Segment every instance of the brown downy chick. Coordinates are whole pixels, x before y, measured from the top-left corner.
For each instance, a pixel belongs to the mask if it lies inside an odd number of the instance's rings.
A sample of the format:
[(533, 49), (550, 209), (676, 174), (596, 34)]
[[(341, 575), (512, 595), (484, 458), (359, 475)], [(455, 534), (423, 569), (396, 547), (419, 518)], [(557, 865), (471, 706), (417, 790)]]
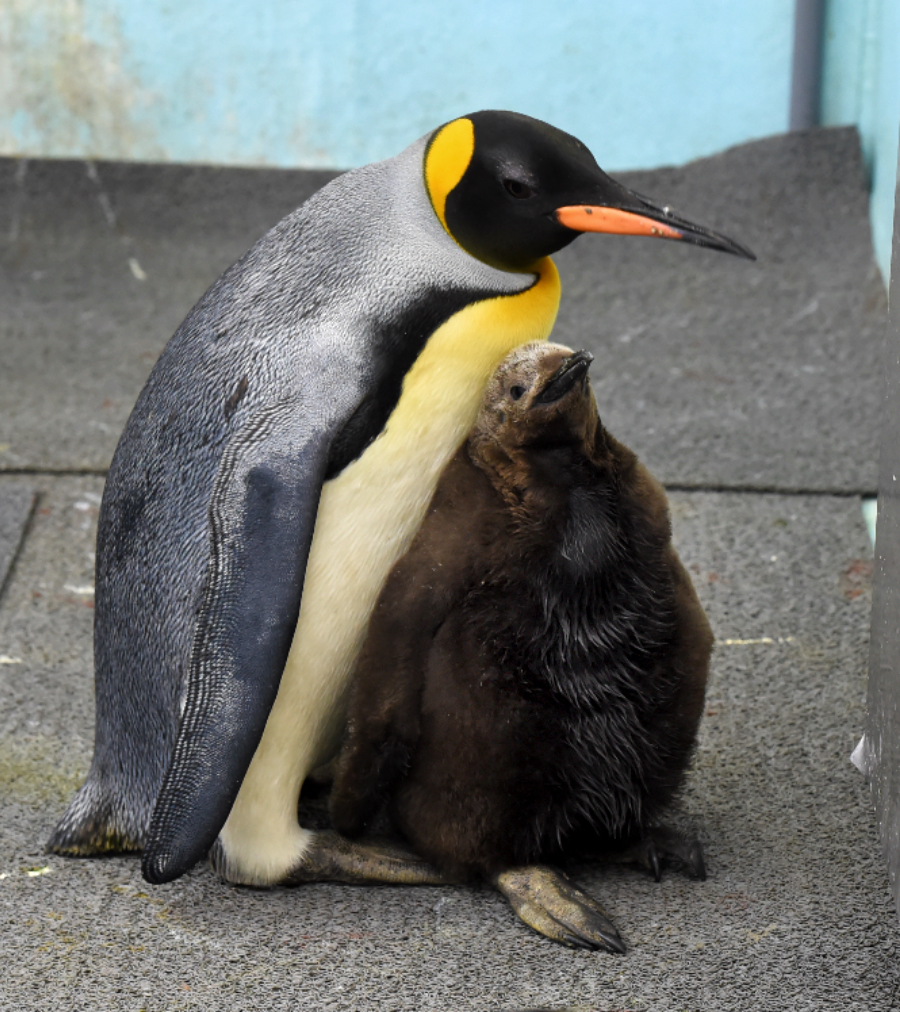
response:
[(534, 344), (516, 350), (501, 364), (488, 387), (475, 428), (442, 475), (425, 520), (407, 554), (398, 561), (381, 593), (356, 670), (346, 737), (331, 798), (332, 823), (344, 835), (357, 836), (384, 802), (397, 829), (447, 876), (462, 878), (539, 862), (585, 845), (616, 850), (647, 837), (683, 782), (700, 720), (713, 635), (688, 577), (672, 547), (665, 493), (632, 453), (603, 429), (586, 375), (592, 356), (556, 345)]

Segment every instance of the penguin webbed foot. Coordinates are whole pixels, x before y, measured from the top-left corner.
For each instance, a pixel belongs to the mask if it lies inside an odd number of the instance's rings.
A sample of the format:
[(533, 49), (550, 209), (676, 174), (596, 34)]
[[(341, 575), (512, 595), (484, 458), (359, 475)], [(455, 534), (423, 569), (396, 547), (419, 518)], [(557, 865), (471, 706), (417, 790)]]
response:
[(66, 857), (100, 857), (141, 852), (142, 845), (126, 835), (105, 827), (95, 828), (89, 827), (82, 832), (65, 833), (58, 828), (45, 845), (44, 852)]
[(545, 866), (534, 865), (506, 869), (489, 876), (488, 881), (506, 896), (518, 917), (534, 930), (552, 940), (572, 948), (595, 950), (600, 949), (621, 954), (627, 950), (616, 929), (598, 902), (571, 882), (562, 872)]
[(68, 857), (96, 857), (117, 854), (138, 852), (142, 850), (142, 842), (135, 830), (134, 819), (129, 831), (127, 820), (116, 814), (126, 807), (121, 804), (117, 805), (101, 779), (89, 777), (70, 803), (66, 812), (55, 828), (45, 847), (45, 852)]
[(635, 863), (649, 871), (657, 881), (661, 880), (662, 868), (671, 862), (695, 879), (705, 881), (707, 875), (701, 843), (695, 837), (664, 826), (654, 826), (644, 831), (638, 840), (624, 849), (614, 852), (598, 852), (588, 855), (592, 859), (613, 863)]
[(361, 885), (383, 884), (406, 885), (442, 885), (449, 881), (438, 870), (411, 851), (398, 844), (388, 841), (356, 841), (347, 839), (333, 831), (328, 830), (314, 833), (313, 840), (300, 862), (277, 884), (288, 886), (327, 881)]

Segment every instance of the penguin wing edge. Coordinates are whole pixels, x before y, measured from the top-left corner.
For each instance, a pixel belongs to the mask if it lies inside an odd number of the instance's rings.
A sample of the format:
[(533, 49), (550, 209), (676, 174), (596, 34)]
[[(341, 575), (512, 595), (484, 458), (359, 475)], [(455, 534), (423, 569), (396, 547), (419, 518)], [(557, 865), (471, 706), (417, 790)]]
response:
[(206, 854), (226, 820), (262, 734), (276, 695), (298, 617), (304, 576), (330, 445), (329, 431), (301, 437), (289, 430), (297, 416), (295, 405), (271, 413), (235, 439), (222, 458), (210, 503), (210, 554), (208, 576), (194, 634), (186, 699), (172, 758), (155, 805), (141, 867), (145, 880), (157, 884), (177, 879)]

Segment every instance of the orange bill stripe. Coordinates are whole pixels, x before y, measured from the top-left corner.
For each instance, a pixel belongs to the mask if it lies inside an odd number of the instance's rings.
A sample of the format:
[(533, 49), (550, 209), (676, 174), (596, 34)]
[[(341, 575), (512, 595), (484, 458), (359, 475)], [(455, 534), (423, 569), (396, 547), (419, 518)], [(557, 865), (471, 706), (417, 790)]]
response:
[(557, 220), (565, 226), (579, 232), (593, 232), (626, 235), (651, 236), (673, 239), (683, 239), (683, 233), (676, 228), (636, 213), (611, 207), (578, 205), (559, 208), (556, 212)]

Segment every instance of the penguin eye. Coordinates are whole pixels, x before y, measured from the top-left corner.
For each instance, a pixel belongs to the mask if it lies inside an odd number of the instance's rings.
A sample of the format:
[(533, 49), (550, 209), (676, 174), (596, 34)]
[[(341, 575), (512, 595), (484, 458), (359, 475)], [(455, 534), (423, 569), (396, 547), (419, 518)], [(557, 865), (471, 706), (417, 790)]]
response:
[(524, 387), (517, 385), (510, 388), (510, 395), (513, 401), (517, 401), (524, 395), (526, 391)]
[(517, 199), (526, 199), (534, 195), (535, 191), (526, 184), (516, 179), (508, 178), (503, 181), (503, 186), (511, 196)]

